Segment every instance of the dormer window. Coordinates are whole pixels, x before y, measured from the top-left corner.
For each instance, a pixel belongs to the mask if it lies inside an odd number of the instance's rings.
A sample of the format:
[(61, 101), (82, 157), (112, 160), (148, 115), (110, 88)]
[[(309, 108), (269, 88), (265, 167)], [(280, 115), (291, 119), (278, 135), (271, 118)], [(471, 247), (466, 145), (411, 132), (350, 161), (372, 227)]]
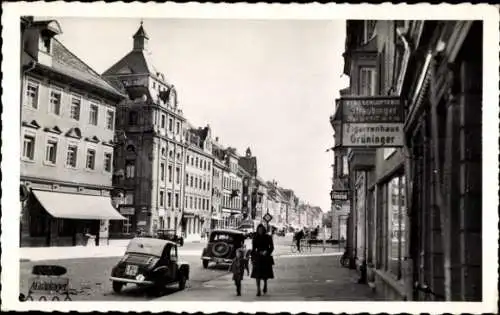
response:
[(51, 52), (51, 39), (49, 36), (42, 34), (41, 34), (39, 38), (39, 50), (46, 53), (50, 54)]

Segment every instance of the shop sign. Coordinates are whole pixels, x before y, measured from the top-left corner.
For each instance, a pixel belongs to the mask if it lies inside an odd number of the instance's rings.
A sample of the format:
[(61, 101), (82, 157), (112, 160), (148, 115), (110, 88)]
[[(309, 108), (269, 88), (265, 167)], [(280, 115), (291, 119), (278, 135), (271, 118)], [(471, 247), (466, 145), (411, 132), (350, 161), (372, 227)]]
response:
[(342, 191), (332, 191), (331, 194), (331, 200), (334, 201), (344, 201), (348, 200), (348, 191), (344, 190)]
[(137, 226), (145, 226), (146, 225), (146, 221), (138, 221), (137, 224)]
[(399, 147), (403, 146), (403, 123), (381, 123), (377, 124), (355, 123), (345, 123), (342, 127), (342, 146), (347, 147)]
[(134, 215), (135, 211), (135, 208), (133, 207), (127, 206), (123, 206), (125, 207), (120, 207), (119, 212), (123, 215)]
[(340, 103), (342, 114), (342, 135), (341, 139), (343, 147), (399, 147), (403, 146), (403, 129), (404, 115), (402, 103), (400, 97), (345, 97), (340, 99)]

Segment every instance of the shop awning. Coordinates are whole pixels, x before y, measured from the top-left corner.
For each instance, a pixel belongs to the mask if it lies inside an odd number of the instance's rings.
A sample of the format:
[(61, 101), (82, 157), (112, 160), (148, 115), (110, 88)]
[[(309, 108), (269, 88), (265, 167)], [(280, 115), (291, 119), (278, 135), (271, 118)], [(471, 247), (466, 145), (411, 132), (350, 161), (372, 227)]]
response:
[(34, 195), (49, 214), (56, 218), (95, 220), (127, 220), (119, 212), (112, 207), (110, 197), (64, 193), (33, 190)]

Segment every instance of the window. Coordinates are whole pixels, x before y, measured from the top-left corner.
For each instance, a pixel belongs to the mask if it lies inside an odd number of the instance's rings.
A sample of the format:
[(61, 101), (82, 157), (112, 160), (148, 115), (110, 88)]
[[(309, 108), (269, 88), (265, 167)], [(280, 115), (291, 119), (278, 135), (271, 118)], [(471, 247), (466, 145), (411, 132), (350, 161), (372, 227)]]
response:
[(164, 200), (165, 196), (164, 195), (164, 191), (160, 191), (159, 196), (159, 203), (160, 207), (163, 207), (164, 205)]
[(165, 128), (166, 124), (166, 117), (163, 113), (161, 116), (161, 128)]
[(66, 165), (70, 167), (75, 168), (77, 164), (77, 146), (75, 145), (69, 145), (68, 147), (67, 154)]
[(46, 151), (45, 162), (52, 164), (54, 164), (56, 163), (57, 151), (57, 141), (55, 140), (50, 140), (47, 142)]
[(376, 94), (376, 71), (374, 67), (361, 67), (360, 69), (359, 78), (360, 82), (359, 83), (359, 92), (360, 96), (375, 96)]
[(195, 165), (197, 168), (199, 164), (199, 160), (198, 157), (196, 157), (195, 164)]
[(97, 125), (98, 121), (98, 105), (94, 104), (92, 104), (90, 105), (89, 118), (89, 124), (93, 125)]
[(106, 123), (106, 128), (109, 130), (113, 130), (114, 128), (114, 112), (111, 110), (107, 110)]
[(176, 134), (179, 134), (180, 132), (180, 122), (176, 122)]
[(195, 178), (195, 188), (198, 188), (198, 178)]
[(189, 182), (189, 176), (187, 173), (185, 176), (185, 182), (187, 186)]
[(160, 165), (160, 177), (161, 181), (164, 181), (165, 179), (165, 165), (166, 164), (162, 163)]
[(203, 185), (201, 186), (203, 186), (203, 190), (206, 190), (206, 183), (207, 182), (203, 181)]
[(179, 194), (177, 193), (175, 193), (175, 208), (179, 208)]
[(169, 207), (169, 209), (172, 205), (172, 196), (171, 192), (168, 192), (167, 195), (167, 207)]
[(404, 201), (405, 191), (404, 186), (405, 176), (397, 176), (399, 177), (392, 178), (386, 186), (388, 188), (384, 191), (385, 195), (387, 216), (387, 232), (388, 238), (386, 254), (387, 263), (386, 267), (388, 271), (399, 279), (402, 277), (402, 264), (404, 257), (405, 247), (407, 243), (405, 226), (406, 209)]
[(72, 95), (71, 101), (70, 114), (70, 118), (74, 120), (78, 121), (80, 117), (81, 100), (79, 97), (73, 96)]
[(90, 170), (94, 170), (95, 168), (95, 157), (96, 153), (94, 149), (88, 149), (87, 152), (86, 164), (86, 168)]
[(166, 156), (166, 150), (163, 146), (163, 148), (161, 148), (161, 154), (162, 156)]
[(132, 205), (134, 204), (134, 193), (132, 192), (126, 192), (125, 197), (125, 204)]
[(189, 198), (189, 208), (192, 209), (193, 207), (193, 198), (191, 195)]
[(209, 171), (211, 167), (211, 163), (209, 160), (208, 164), (207, 168), (208, 168)]
[(39, 108), (38, 107), (39, 84), (35, 82), (31, 81), (27, 81), (26, 92), (26, 103), (25, 105), (35, 109)]
[(132, 126), (135, 125), (137, 125), (138, 121), (138, 115), (136, 111), (130, 111), (129, 114), (128, 120), (129, 120), (128, 124)]
[(180, 184), (180, 168), (178, 167), (177, 166), (175, 171), (176, 173), (176, 183), (179, 184)]
[(171, 182), (172, 182), (172, 167), (170, 164), (168, 167), (168, 181)]
[(193, 187), (193, 176), (191, 176), (190, 179), (190, 187)]
[(169, 118), (169, 127), (168, 125), (169, 131), (171, 131), (172, 133), (173, 129), (173, 119), (171, 118)]
[(126, 174), (126, 178), (128, 179), (136, 177), (135, 176), (135, 160), (127, 160), (125, 163)]
[(61, 104), (61, 91), (57, 90), (51, 90), (50, 95), (50, 105), (49, 107), (50, 113), (60, 116)]
[(104, 154), (104, 170), (107, 172), (111, 172), (112, 168), (112, 154), (108, 152)]
[(23, 155), (22, 155), (24, 159), (33, 160), (34, 160), (35, 142), (35, 136), (30, 135), (26, 135), (24, 136), (23, 145)]

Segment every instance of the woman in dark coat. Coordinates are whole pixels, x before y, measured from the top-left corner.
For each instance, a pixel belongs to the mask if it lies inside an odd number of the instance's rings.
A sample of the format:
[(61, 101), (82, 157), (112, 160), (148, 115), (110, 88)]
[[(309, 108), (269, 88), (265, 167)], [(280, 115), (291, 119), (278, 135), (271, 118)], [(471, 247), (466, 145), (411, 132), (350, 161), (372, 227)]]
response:
[(256, 279), (257, 291), (257, 296), (261, 296), (260, 284), (262, 279), (264, 283), (263, 293), (267, 294), (267, 279), (274, 279), (273, 268), (274, 261), (272, 255), (274, 248), (272, 237), (266, 233), (266, 229), (263, 224), (259, 224), (258, 226), (252, 242), (252, 261), (253, 265), (251, 277)]

